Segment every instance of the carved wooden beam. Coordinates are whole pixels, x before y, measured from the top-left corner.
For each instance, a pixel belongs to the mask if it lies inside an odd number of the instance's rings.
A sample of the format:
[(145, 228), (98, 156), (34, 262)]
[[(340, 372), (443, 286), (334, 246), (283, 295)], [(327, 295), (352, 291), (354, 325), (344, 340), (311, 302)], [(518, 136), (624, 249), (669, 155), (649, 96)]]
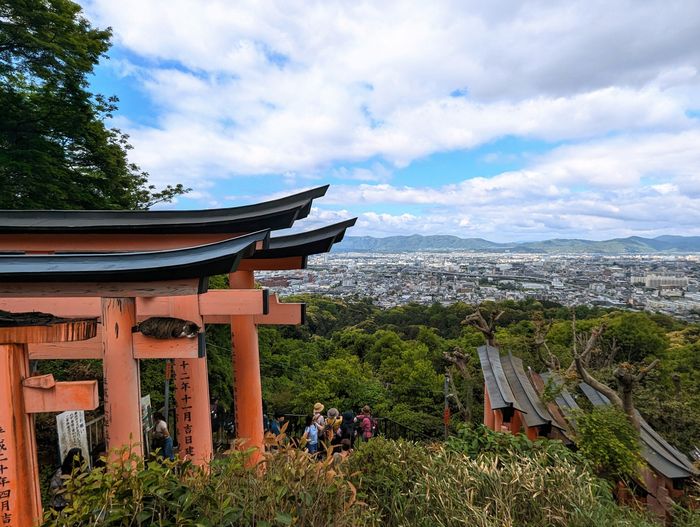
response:
[(52, 374), (29, 377), (23, 381), (22, 386), (25, 408), (26, 413), (60, 412), (70, 410), (94, 410), (99, 404), (97, 381), (56, 382)]

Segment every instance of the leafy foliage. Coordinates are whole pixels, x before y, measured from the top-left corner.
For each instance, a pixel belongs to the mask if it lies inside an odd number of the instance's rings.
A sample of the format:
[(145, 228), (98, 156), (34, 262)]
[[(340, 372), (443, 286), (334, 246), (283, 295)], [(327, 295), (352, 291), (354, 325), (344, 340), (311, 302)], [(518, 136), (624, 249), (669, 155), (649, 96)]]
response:
[(127, 160), (128, 137), (116, 129), (109, 129), (104, 122), (116, 109), (117, 98), (92, 94), (88, 89), (88, 77), (110, 46), (111, 31), (93, 28), (82, 15), (80, 6), (69, 0), (23, 0), (0, 3), (0, 209), (140, 209), (161, 201), (167, 201), (189, 190), (178, 184), (159, 191), (147, 184), (148, 175)]
[(580, 412), (575, 416), (577, 427), (576, 443), (580, 453), (593, 465), (600, 474), (615, 480), (628, 480), (636, 476), (642, 464), (640, 453), (639, 435), (623, 412), (611, 406), (595, 407), (589, 412)]
[(553, 464), (551, 454), (525, 442), (514, 443), (507, 449), (497, 452), (486, 449), (469, 455), (458, 448), (437, 444), (427, 445), (378, 438), (362, 443), (347, 459), (337, 462), (330, 458), (319, 462), (295, 448), (282, 446), (265, 456), (265, 471), (246, 466), (247, 452), (233, 451), (226, 458), (214, 461), (209, 472), (186, 463), (154, 462), (144, 465), (142, 460), (132, 457), (107, 469), (77, 474), (66, 484), (73, 503), (61, 512), (47, 511), (44, 527), (150, 525), (179, 527), (253, 525), (264, 527), (281, 526), (438, 526), (474, 525), (484, 527), (515, 525), (526, 527), (553, 526), (589, 527), (616, 526), (651, 526), (644, 516), (614, 504), (608, 485), (594, 476), (574, 457), (559, 457)]
[(67, 482), (67, 491), (72, 497), (72, 504), (61, 512), (47, 511), (44, 523), (45, 527), (74, 526), (147, 526), (209, 527), (230, 525), (285, 526), (291, 525), (324, 527), (331, 524), (340, 526), (377, 525), (377, 517), (369, 508), (356, 500), (356, 492), (352, 483), (334, 471), (330, 461), (318, 463), (301, 451), (286, 448), (266, 457), (264, 477), (255, 467), (246, 467), (249, 452), (232, 450), (226, 458), (212, 462), (210, 473), (188, 463), (163, 461), (144, 464), (142, 459), (132, 456), (124, 462), (77, 475)]
[(502, 457), (500, 452), (482, 451), (473, 456), (447, 445), (423, 446), (407, 442), (376, 439), (360, 446), (347, 462), (360, 498), (380, 511), (383, 526), (444, 526), (469, 525), (492, 527), (505, 525), (532, 526), (651, 526), (644, 516), (614, 504), (608, 485), (591, 474), (584, 464), (578, 463), (574, 457), (563, 456), (553, 463), (550, 454), (525, 443), (515, 444)]

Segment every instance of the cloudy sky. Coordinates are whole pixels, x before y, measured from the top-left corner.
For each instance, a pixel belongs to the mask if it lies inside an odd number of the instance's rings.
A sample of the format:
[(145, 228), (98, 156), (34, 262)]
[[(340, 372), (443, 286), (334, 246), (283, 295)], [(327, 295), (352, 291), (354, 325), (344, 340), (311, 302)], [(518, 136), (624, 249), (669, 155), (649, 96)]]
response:
[(96, 25), (113, 27), (115, 44), (93, 78), (94, 90), (122, 99), (114, 124), (130, 134), (134, 148), (131, 158), (150, 173), (154, 185), (181, 182), (195, 190), (172, 206), (179, 208), (225, 207), (253, 203), (328, 183), (332, 186), (303, 225), (304, 229), (359, 215), (353, 235), (446, 234), (506, 241), (568, 237), (599, 239), (631, 235), (700, 234), (700, 2), (667, 0), (491, 1), (473, 0), (366, 1), (84, 0), (85, 15)]

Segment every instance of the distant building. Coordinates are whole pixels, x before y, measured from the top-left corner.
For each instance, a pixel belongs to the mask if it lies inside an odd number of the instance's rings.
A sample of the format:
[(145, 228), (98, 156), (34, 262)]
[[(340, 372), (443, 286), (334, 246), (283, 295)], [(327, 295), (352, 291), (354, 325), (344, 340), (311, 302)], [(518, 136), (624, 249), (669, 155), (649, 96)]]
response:
[(631, 276), (631, 284), (636, 285), (642, 285), (646, 288), (653, 289), (678, 288), (688, 288), (688, 278), (684, 276), (649, 274), (642, 276)]

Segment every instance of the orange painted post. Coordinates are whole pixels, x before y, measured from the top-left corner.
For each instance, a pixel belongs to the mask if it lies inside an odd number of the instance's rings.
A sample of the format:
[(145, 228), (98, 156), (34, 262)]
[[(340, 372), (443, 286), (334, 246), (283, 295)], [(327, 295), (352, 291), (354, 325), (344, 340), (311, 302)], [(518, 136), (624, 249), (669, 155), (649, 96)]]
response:
[(22, 381), (29, 374), (28, 354), (25, 344), (0, 344), (0, 422), (0, 525), (11, 527), (30, 527), (38, 524), (42, 516), (41, 499), (38, 483), (39, 479), (33, 417), (25, 412)]
[[(244, 447), (254, 447), (258, 449), (257, 453), (251, 457), (251, 463), (257, 462), (264, 449), (264, 441), (262, 395), (257, 327), (252, 316), (248, 315), (231, 316), (231, 322), (233, 357), (235, 416), (237, 437), (246, 440)], [(254, 289), (254, 276), (252, 271), (239, 271), (229, 274), (229, 287), (237, 289)]]
[(522, 424), (522, 415), (520, 411), (515, 410), (511, 420), (510, 426), (510, 430), (513, 435), (517, 435), (520, 432)]
[(537, 427), (528, 427), (526, 430), (526, 436), (532, 441), (536, 441), (538, 437), (538, 431)]
[(494, 413), (491, 406), (490, 399), (485, 385), (484, 387), (484, 424), (488, 429), (494, 430)]
[(177, 437), (179, 445), (179, 454), (181, 458), (192, 460), (195, 464), (205, 466), (212, 460), (213, 452), (208, 375), (206, 357), (195, 359), (178, 359), (174, 361)]
[[(180, 457), (189, 460), (198, 465), (207, 466), (213, 456), (213, 440), (212, 436), (207, 361), (206, 357), (199, 357), (199, 338), (158, 340), (142, 336), (135, 336), (135, 343), (140, 347), (146, 348), (145, 344), (149, 341), (152, 346), (169, 347), (160, 354), (164, 358), (175, 358), (174, 364), (177, 437)], [(140, 315), (153, 309), (158, 309), (170, 316), (192, 321), (202, 329), (204, 324), (200, 311), (200, 299), (198, 295), (178, 296), (150, 299), (137, 299), (136, 304)], [(187, 355), (180, 353), (187, 350), (193, 353)], [(225, 295), (230, 299), (232, 295)]]
[(502, 431), (503, 419), (503, 414), (501, 410), (494, 410), (493, 415), (494, 413), (494, 429), (497, 433)]
[(114, 455), (111, 449), (120, 449), (124, 447), (131, 447), (131, 452), (143, 457), (140, 377), (138, 360), (133, 358), (133, 347), (132, 328), (135, 324), (135, 303), (133, 298), (103, 298), (101, 303), (104, 351), (103, 365), (104, 379), (105, 438), (110, 455)]

